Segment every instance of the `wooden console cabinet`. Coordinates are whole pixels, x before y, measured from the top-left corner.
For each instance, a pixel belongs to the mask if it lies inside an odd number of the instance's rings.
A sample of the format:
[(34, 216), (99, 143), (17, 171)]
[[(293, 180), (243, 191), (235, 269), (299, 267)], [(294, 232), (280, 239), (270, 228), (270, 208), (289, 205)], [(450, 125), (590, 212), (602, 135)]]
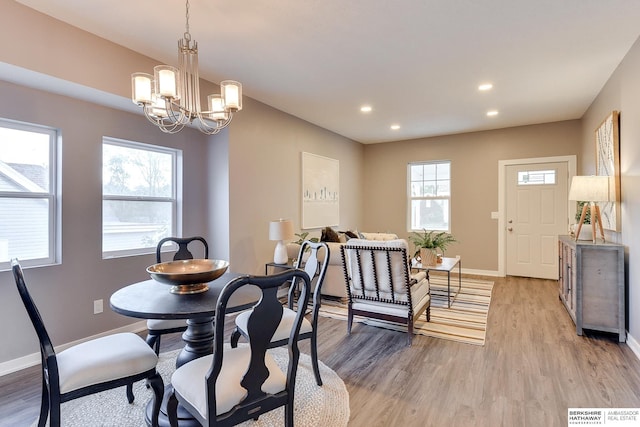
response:
[(581, 336), (584, 329), (618, 333), (619, 342), (626, 342), (625, 318), (624, 245), (601, 242), (594, 244), (590, 241), (575, 241), (571, 236), (559, 236), (559, 297), (564, 304), (576, 326), (576, 333)]

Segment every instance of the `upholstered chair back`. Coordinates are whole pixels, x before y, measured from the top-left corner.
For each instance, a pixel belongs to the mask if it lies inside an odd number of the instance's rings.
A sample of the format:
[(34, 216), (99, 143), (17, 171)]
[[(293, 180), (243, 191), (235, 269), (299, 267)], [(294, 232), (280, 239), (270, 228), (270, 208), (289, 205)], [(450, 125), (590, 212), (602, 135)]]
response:
[(406, 240), (400, 239), (385, 241), (376, 241), (357, 239), (351, 239), (344, 247), (345, 261), (351, 279), (349, 283), (351, 297), (381, 300), (393, 302), (408, 302), (409, 298), (408, 289), (409, 278), (408, 257), (408, 245)]

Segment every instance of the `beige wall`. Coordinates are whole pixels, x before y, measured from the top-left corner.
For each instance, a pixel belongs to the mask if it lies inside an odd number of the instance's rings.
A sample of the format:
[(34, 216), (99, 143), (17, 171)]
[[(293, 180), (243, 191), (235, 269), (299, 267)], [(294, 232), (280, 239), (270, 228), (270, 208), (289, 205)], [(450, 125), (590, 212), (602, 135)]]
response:
[(621, 233), (606, 232), (606, 237), (613, 241), (620, 242), (626, 246), (626, 271), (628, 292), (628, 306), (627, 319), (629, 336), (627, 341), (636, 353), (640, 355), (640, 316), (639, 312), (640, 302), (640, 244), (637, 236), (640, 232), (640, 119), (640, 48), (640, 39), (633, 46), (585, 114), (582, 121), (582, 161), (578, 164), (583, 174), (595, 174), (595, 147), (594, 132), (611, 111), (616, 110), (620, 112), (620, 163), (621, 185)]
[(576, 120), (488, 131), (365, 146), (364, 196), (365, 230), (394, 232), (404, 237), (408, 236), (407, 229), (406, 206), (407, 164), (413, 161), (450, 160), (452, 179), (451, 222), (452, 232), (459, 241), (447, 250), (447, 255), (461, 255), (466, 269), (494, 272), (498, 270), (498, 221), (491, 218), (491, 212), (498, 211), (498, 161), (503, 160), (571, 155), (577, 154), (580, 148), (580, 122)]
[[(21, 79), (22, 75), (10, 75), (0, 80), (0, 117), (60, 128), (62, 136), (62, 264), (25, 270), (26, 280), (40, 306), (55, 345), (69, 343), (138, 321), (115, 314), (108, 307), (109, 296), (123, 285), (148, 278), (144, 268), (154, 262), (153, 255), (102, 260), (101, 253), (101, 140), (103, 135), (183, 149), (184, 159), (184, 235), (202, 235), (210, 241), (211, 255), (230, 260), (233, 271), (252, 273), (264, 272), (264, 263), (272, 260), (275, 243), (268, 240), (268, 222), (281, 216), (293, 219), (298, 232), (300, 221), (300, 152), (305, 151), (337, 159), (340, 163), (342, 204), (341, 223), (350, 225), (362, 222), (361, 209), (362, 146), (337, 135), (245, 97), (245, 109), (237, 115), (230, 127), (219, 134), (208, 137), (191, 128), (174, 135), (166, 135), (148, 123), (144, 116), (6, 82)], [(129, 106), (130, 73), (150, 69), (158, 62), (42, 15), (11, 1), (1, 0), (0, 38), (13, 41), (0, 50), (0, 72), (6, 64), (42, 74), (84, 86), (83, 95), (109, 94), (123, 105)], [(12, 326), (0, 328), (0, 373), (23, 362), (17, 359), (37, 352), (37, 341), (17, 294), (11, 273), (5, 270), (0, 276), (0, 324)], [(92, 315), (94, 299), (104, 299), (105, 313)], [(216, 86), (205, 82), (205, 92)], [(53, 93), (61, 88), (51, 87)]]
[(268, 240), (268, 228), (270, 220), (285, 218), (293, 220), (296, 233), (301, 231), (301, 152), (308, 152), (339, 160), (340, 166), (340, 228), (356, 227), (362, 222), (361, 203), (362, 170), (363, 154), (362, 145), (300, 120), (253, 100), (248, 99), (242, 111), (235, 119), (229, 132), (230, 138), (229, 156), (231, 193), (230, 200), (231, 263), (241, 271), (264, 273), (264, 262), (272, 262), (275, 243)]
[[(497, 210), (498, 160), (578, 154), (580, 172), (588, 173), (593, 163), (592, 132), (609, 110), (618, 109), (622, 115), (621, 135), (623, 211), (622, 240), (628, 247), (630, 296), (630, 335), (640, 335), (640, 319), (634, 313), (640, 305), (640, 281), (634, 265), (640, 265), (640, 255), (633, 251), (640, 215), (640, 143), (640, 100), (640, 48), (637, 43), (582, 120), (415, 140), (396, 143), (363, 146), (249, 99), (228, 130), (208, 139), (192, 129), (170, 137), (149, 126), (144, 117), (0, 81), (0, 116), (60, 127), (63, 133), (63, 265), (27, 270), (27, 280), (38, 298), (48, 302), (41, 307), (55, 343), (66, 343), (122, 326), (133, 321), (106, 310), (99, 317), (91, 314), (93, 299), (105, 298), (121, 285), (146, 278), (144, 268), (154, 260), (149, 256), (102, 260), (100, 248), (100, 139), (104, 135), (182, 148), (185, 152), (185, 234), (203, 234), (212, 241), (212, 255), (228, 258), (236, 271), (261, 272), (272, 256), (274, 243), (267, 240), (268, 221), (281, 217), (293, 218), (298, 232), (300, 223), (300, 153), (306, 151), (340, 160), (340, 227), (370, 231), (393, 231), (402, 235), (406, 227), (405, 208), (406, 164), (411, 161), (446, 159), (453, 160), (453, 232), (461, 241), (450, 253), (463, 255), (466, 269), (495, 270), (497, 266), (497, 221), (490, 219), (490, 213)], [(46, 17), (9, 0), (1, 0), (0, 37), (7, 42), (0, 51), (0, 63), (11, 64), (86, 86), (124, 99), (129, 97), (129, 73), (150, 69), (158, 62)], [(0, 328), (0, 366), (37, 351), (35, 337), (18, 299), (10, 272), (0, 272), (0, 324), (12, 326)]]
[[(25, 269), (25, 279), (36, 300), (55, 344), (66, 343), (132, 323), (134, 320), (116, 314), (109, 309), (109, 296), (125, 284), (147, 279), (145, 267), (155, 262), (155, 255), (102, 259), (102, 176), (101, 172), (102, 138), (106, 136), (181, 149), (185, 162), (183, 200), (185, 205), (183, 230), (186, 235), (202, 234), (206, 239), (210, 238), (206, 225), (206, 204), (208, 188), (199, 184), (208, 167), (206, 160), (210, 145), (205, 137), (197, 131), (188, 129), (177, 135), (166, 135), (149, 125), (143, 117), (78, 100), (0, 81), (0, 99), (13, 101), (0, 103), (0, 117), (59, 128), (61, 139), (62, 264), (58, 265)], [(17, 293), (11, 272), (0, 272), (0, 324), (5, 325), (0, 331), (0, 363), (37, 351), (37, 340)], [(92, 304), (95, 299), (104, 299), (105, 313), (93, 315)]]

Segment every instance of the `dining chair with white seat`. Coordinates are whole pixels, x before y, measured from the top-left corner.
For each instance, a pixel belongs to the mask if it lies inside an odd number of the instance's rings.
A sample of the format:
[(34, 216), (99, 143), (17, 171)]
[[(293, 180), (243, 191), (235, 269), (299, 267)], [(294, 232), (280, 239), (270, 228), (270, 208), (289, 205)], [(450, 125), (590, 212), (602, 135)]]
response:
[[(304, 318), (298, 340), (310, 339), (312, 365), (317, 384), (321, 387), (322, 383), (318, 364), (317, 335), (319, 310), (321, 306), (321, 292), (330, 257), (330, 250), (326, 242), (318, 242), (304, 241), (300, 247), (298, 255), (293, 267), (297, 269), (302, 269), (308, 274), (312, 281), (313, 297), (313, 304), (310, 319)], [(289, 286), (287, 302), (281, 321), (270, 343), (270, 348), (280, 347), (286, 345), (295, 317), (295, 311), (294, 306), (296, 302), (297, 283), (295, 279)], [(230, 342), (232, 347), (236, 347), (241, 336), (248, 340), (247, 321), (251, 313), (247, 311), (238, 315), (235, 320), (236, 326), (232, 333)]]
[[(153, 426), (157, 426), (164, 388), (163, 380), (156, 368), (158, 357), (142, 338), (133, 333), (118, 333), (86, 341), (56, 353), (39, 311), (26, 286), (23, 270), (18, 260), (14, 258), (11, 263), (14, 277), (19, 294), (39, 339), (41, 358), (42, 388), (40, 413), (37, 427), (45, 427), (48, 418), (50, 427), (59, 427), (61, 423), (61, 404), (68, 401), (122, 386), (127, 386), (137, 381), (146, 380), (147, 384), (153, 391), (153, 402), (150, 420)], [(127, 401), (133, 403), (134, 396), (127, 387)]]
[[(241, 276), (230, 281), (222, 290), (215, 309), (213, 354), (195, 359), (177, 368), (171, 377), (172, 391), (167, 400), (167, 413), (171, 427), (178, 427), (177, 413), (178, 403), (196, 418), (202, 426), (232, 426), (251, 419), (257, 420), (262, 413), (284, 406), (284, 426), (292, 427), (294, 420), (294, 394), (299, 357), (298, 336), (309, 299), (311, 285), (309, 276), (304, 271), (291, 269), (276, 275), (266, 276)], [(224, 343), (225, 318), (230, 298), (238, 291), (247, 287), (257, 287), (261, 295), (251, 310), (247, 323), (247, 330), (250, 337), (249, 344), (232, 348)], [(287, 342), (288, 358), (286, 370), (281, 369), (268, 351), (271, 340), (280, 322), (284, 308), (278, 297), (278, 290), (283, 282), (296, 280), (301, 289), (294, 320)]]
[[(155, 351), (157, 355), (159, 353), (162, 335), (186, 331), (187, 327), (186, 321), (182, 319), (149, 319), (147, 322), (147, 328), (148, 332), (146, 341)], [(203, 237), (197, 236), (184, 238), (176, 237), (167, 237), (160, 240), (156, 247), (156, 263), (162, 263), (162, 247), (167, 243), (174, 243), (178, 245), (178, 249), (173, 256), (173, 261), (194, 259), (194, 253), (188, 247), (194, 242), (202, 242), (204, 259), (208, 259), (209, 255), (209, 250), (207, 242)]]

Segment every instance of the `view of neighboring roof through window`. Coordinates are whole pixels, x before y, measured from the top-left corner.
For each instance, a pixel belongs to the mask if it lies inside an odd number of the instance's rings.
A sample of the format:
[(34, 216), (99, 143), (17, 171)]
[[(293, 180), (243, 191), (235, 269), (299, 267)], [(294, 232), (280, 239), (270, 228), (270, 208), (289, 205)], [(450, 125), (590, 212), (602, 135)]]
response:
[(10, 269), (10, 259), (19, 258), (23, 266), (53, 264), (56, 258), (55, 248), (59, 217), (57, 211), (56, 160), (57, 129), (42, 126), (0, 119), (0, 223), (4, 224), (0, 229), (0, 270)]

